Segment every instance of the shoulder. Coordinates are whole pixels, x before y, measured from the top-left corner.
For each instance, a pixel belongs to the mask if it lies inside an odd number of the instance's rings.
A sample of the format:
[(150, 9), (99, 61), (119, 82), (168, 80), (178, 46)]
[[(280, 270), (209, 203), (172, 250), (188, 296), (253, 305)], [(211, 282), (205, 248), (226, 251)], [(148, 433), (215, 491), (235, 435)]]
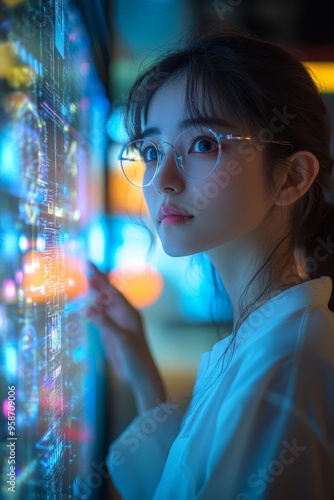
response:
[(218, 383), (228, 388), (228, 395), (274, 392), (284, 395), (288, 394), (292, 397), (302, 393), (310, 400), (317, 399), (320, 394), (324, 401), (331, 402), (334, 417), (334, 392), (332, 388), (334, 384), (334, 314), (324, 308), (311, 306), (295, 310), (283, 317), (269, 320), (258, 330), (254, 329), (243, 341), (239, 341), (225, 372)]
[(270, 302), (251, 315), (237, 336), (237, 343), (239, 355), (243, 356), (249, 353), (253, 357), (255, 351), (257, 356), (267, 357), (273, 361), (292, 356), (300, 355), (323, 356), (334, 364), (334, 313), (329, 310), (327, 305), (323, 303), (312, 303), (294, 306), (290, 297), (282, 296), (274, 302)]

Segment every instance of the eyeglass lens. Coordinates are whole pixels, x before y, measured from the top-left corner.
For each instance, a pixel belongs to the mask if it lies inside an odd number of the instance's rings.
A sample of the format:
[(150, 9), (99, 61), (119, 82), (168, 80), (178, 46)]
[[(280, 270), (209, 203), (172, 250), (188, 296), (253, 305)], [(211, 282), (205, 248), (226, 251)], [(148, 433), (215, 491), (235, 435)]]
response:
[[(190, 128), (181, 133), (177, 138), (174, 145), (174, 156), (178, 169), (187, 177), (195, 179), (200, 179), (209, 176), (213, 171), (217, 164), (219, 156), (219, 143), (216, 134), (209, 129), (203, 128)], [(153, 179), (159, 166), (164, 157), (168, 153), (169, 143), (164, 143), (156, 144), (149, 139), (144, 139), (131, 142), (125, 146), (121, 155), (121, 166), (124, 174), (130, 183), (136, 186), (141, 187), (147, 186)]]

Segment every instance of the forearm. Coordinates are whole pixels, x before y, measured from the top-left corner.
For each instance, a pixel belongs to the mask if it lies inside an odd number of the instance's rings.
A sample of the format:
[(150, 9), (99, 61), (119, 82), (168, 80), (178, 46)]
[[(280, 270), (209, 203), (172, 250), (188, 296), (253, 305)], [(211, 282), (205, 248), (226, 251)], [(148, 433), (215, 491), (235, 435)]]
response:
[(160, 403), (167, 401), (167, 394), (165, 386), (163, 381), (156, 367), (152, 366), (150, 369), (148, 374), (137, 384), (133, 388), (133, 392), (137, 408), (138, 414), (140, 414), (151, 408), (156, 406)]

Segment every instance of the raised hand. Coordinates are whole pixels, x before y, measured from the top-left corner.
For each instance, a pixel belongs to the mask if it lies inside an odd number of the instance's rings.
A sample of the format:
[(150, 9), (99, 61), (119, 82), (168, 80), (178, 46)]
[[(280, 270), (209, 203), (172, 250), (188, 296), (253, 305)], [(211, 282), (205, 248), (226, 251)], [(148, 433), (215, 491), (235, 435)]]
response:
[(143, 411), (166, 399), (166, 394), (162, 380), (151, 355), (145, 336), (141, 315), (115, 287), (111, 285), (106, 276), (92, 264), (90, 264), (92, 275), (89, 280), (90, 286), (95, 292), (95, 299), (92, 305), (87, 309), (87, 314), (99, 328), (106, 355), (119, 379), (129, 384), (133, 391), (139, 411)]

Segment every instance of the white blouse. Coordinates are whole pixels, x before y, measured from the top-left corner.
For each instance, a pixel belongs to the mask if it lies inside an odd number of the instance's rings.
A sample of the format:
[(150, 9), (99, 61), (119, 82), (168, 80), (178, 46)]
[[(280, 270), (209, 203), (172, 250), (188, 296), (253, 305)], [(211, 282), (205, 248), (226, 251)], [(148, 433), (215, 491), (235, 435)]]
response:
[(333, 286), (331, 278), (325, 276), (293, 287), (277, 295), (252, 312), (238, 331), (236, 349), (230, 362), (227, 353), (223, 371), (222, 358), (230, 337), (216, 343), (211, 351), (202, 354), (192, 400), (184, 417), (180, 415), (177, 404), (170, 402), (159, 404), (137, 417), (110, 447), (107, 463), (114, 484), (126, 500), (189, 500), (193, 499), (256, 500), (260, 499), (279, 500), (334, 500), (334, 314), (327, 308)]

